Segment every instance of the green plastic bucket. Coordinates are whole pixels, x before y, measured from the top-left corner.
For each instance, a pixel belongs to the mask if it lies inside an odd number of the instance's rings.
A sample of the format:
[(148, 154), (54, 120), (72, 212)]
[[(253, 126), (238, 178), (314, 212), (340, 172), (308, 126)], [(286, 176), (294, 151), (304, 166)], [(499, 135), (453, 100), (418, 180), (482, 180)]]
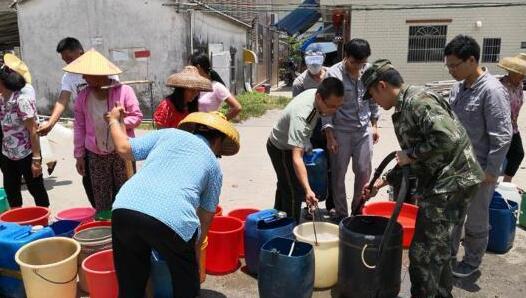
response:
[(112, 213), (112, 211), (110, 210), (101, 210), (103, 211), (98, 211), (95, 216), (95, 220), (98, 221), (111, 221)]
[(525, 228), (526, 228), (526, 192), (522, 194), (521, 202), (520, 206), (519, 225)]

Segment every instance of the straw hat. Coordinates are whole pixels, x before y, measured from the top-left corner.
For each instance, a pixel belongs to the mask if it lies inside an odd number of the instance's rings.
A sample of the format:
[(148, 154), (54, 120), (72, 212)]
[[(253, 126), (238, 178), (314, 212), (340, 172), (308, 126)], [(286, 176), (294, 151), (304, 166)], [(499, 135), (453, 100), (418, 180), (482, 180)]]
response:
[(525, 61), (526, 61), (526, 53), (520, 53), (518, 56), (519, 58)]
[(518, 74), (526, 75), (526, 58), (521, 58), (521, 54), (517, 56), (513, 57), (506, 57), (501, 60), (498, 64), (499, 67), (511, 72), (520, 73)]
[(107, 59), (101, 54), (94, 49), (91, 49), (75, 60), (63, 68), (64, 71), (77, 74), (89, 75), (98, 76), (105, 76), (116, 75), (122, 73), (120, 69)]
[(22, 76), (25, 79), (26, 83), (31, 84), (32, 78), (28, 68), (26, 64), (16, 56), (10, 53), (6, 53), (3, 58), (4, 62), (5, 65), (10, 69), (16, 72)]
[(170, 87), (180, 87), (193, 89), (201, 91), (212, 91), (211, 81), (201, 76), (198, 71), (196, 67), (192, 66), (185, 66), (182, 71), (171, 75), (168, 79), (166, 85)]
[(230, 155), (235, 155), (240, 150), (240, 138), (239, 133), (235, 127), (231, 123), (227, 121), (225, 116), (219, 112), (212, 112), (208, 113), (202, 112), (195, 112), (190, 114), (179, 123), (178, 128), (194, 133), (196, 124), (201, 124), (221, 132), (226, 135), (226, 137), (222, 145), (221, 155), (229, 156)]

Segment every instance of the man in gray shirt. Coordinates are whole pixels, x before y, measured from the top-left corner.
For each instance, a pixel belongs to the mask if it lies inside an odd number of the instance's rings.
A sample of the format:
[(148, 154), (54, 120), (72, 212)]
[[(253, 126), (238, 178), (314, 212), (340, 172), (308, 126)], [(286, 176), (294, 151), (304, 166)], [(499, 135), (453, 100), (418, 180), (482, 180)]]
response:
[(307, 67), (307, 70), (306, 70), (294, 80), (292, 88), (292, 96), (295, 97), (304, 91), (310, 89), (317, 88), (322, 81), (326, 76), (328, 68), (323, 66), (324, 58), (323, 53), (319, 52), (307, 52), (304, 59)]
[(332, 190), (335, 208), (332, 212), (335, 221), (348, 216), (347, 198), (345, 184), (345, 177), (352, 156), (352, 168), (355, 175), (352, 210), (356, 212), (363, 188), (368, 181), (372, 171), (372, 155), (373, 143), (377, 142), (379, 137), (377, 129), (377, 123), (379, 116), (379, 109), (377, 104), (372, 101), (362, 101), (365, 90), (360, 78), (366, 66), (367, 60), (371, 53), (369, 43), (362, 39), (353, 39), (344, 45), (345, 58), (339, 63), (330, 68), (328, 72), (328, 77), (336, 77), (342, 81), (345, 89), (344, 104), (332, 117), (323, 117), (322, 122), (322, 129), (326, 132), (328, 150), (330, 154), (331, 178)]
[[(467, 277), (477, 271), (487, 247), (489, 228), (489, 207), (501, 168), (510, 144), (512, 135), (510, 109), (506, 89), (495, 77), (479, 66), (480, 47), (472, 37), (460, 35), (449, 42), (444, 52), (447, 67), (451, 75), (459, 82), (452, 89), (450, 95), (450, 105), (466, 129), (473, 146), (478, 162), (485, 171), (485, 178), (471, 202), (467, 210), (467, 217), (465, 221), (465, 235), (463, 243), (465, 250), (465, 255), (462, 262), (454, 263), (453, 274), (458, 277)], [(454, 261), (458, 252), (463, 221), (455, 227), (453, 232), (452, 255)]]

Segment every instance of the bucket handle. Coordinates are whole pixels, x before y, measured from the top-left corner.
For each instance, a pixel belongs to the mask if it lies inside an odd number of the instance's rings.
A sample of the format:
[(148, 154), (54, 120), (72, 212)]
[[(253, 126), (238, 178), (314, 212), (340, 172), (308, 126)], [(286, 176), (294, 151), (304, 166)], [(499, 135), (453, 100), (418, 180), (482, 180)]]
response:
[(45, 281), (48, 282), (52, 284), (58, 285), (62, 285), (70, 283), (77, 279), (78, 272), (78, 268), (77, 266), (77, 270), (74, 276), (69, 280), (65, 282), (59, 282), (53, 281), (45, 277), (38, 272), (38, 269), (32, 269), (33, 273)]
[(511, 212), (514, 217), (515, 221), (517, 220), (518, 216), (518, 210), (512, 211), (512, 207), (509, 203), (507, 199), (502, 200), (504, 201), (508, 208)]
[(361, 259), (362, 263), (366, 268), (371, 269), (375, 269), (376, 267), (376, 265), (369, 265), (365, 260), (365, 250), (367, 249), (368, 245), (369, 244), (365, 244), (363, 248), (362, 247), (361, 255)]

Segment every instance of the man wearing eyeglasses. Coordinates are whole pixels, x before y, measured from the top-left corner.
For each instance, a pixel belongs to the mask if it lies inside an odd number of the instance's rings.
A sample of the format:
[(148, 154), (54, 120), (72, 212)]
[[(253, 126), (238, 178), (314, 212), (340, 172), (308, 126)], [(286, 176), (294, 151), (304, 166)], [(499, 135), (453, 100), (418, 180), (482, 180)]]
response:
[(377, 104), (372, 101), (362, 101), (365, 90), (360, 78), (366, 67), (367, 60), (371, 53), (369, 43), (362, 39), (353, 39), (344, 45), (345, 58), (339, 63), (330, 68), (328, 72), (328, 77), (336, 77), (342, 81), (345, 89), (344, 104), (333, 116), (322, 118), (322, 128), (326, 135), (328, 148), (330, 156), (330, 164), (332, 173), (331, 182), (335, 210), (329, 210), (334, 222), (338, 223), (343, 218), (348, 216), (347, 198), (345, 184), (345, 177), (352, 157), (352, 168), (355, 175), (352, 210), (356, 209), (360, 199), (362, 189), (369, 179), (372, 171), (372, 157), (373, 143), (377, 143), (379, 138), (377, 123), (379, 116), (379, 109)]
[[(485, 173), (485, 179), (478, 189), (467, 210), (467, 217), (465, 221), (465, 235), (463, 243), (465, 254), (463, 260), (453, 266), (453, 274), (457, 277), (467, 277), (477, 271), (480, 265), (488, 243), (489, 223), (489, 205), (495, 189), (501, 166), (507, 153), (511, 141), (512, 133), (510, 110), (507, 93), (504, 86), (486, 70), (479, 66), (480, 47), (472, 37), (460, 35), (449, 42), (444, 51), (446, 66), (453, 78), (459, 81), (452, 89), (449, 100), (452, 108), (465, 128), (472, 143), (478, 161)], [(453, 231), (453, 240), (452, 255), (454, 261), (458, 252), (463, 221)]]

